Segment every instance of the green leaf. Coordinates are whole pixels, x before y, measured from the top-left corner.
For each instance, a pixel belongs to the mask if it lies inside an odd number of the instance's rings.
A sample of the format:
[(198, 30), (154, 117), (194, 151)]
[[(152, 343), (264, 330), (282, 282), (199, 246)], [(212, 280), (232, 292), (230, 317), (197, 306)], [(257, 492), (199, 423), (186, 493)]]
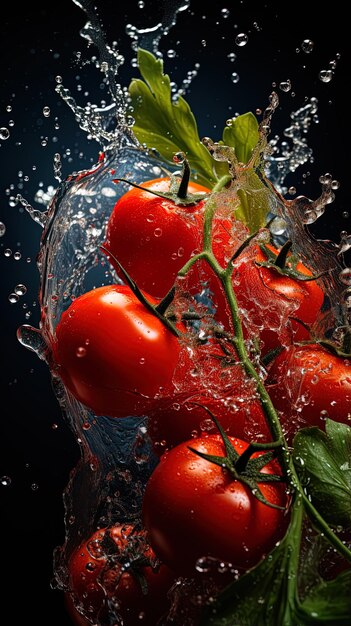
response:
[(225, 127), (223, 133), (223, 140), (224, 144), (235, 148), (236, 157), (241, 163), (246, 164), (252, 156), (252, 153), (258, 142), (259, 138), (259, 126), (256, 118), (250, 111), (232, 120), (230, 125)]
[(334, 526), (340, 525), (347, 527), (351, 527), (351, 428), (346, 425), (327, 419), (325, 433), (315, 427), (301, 429), (295, 437), (293, 456), (294, 464), (300, 480), (307, 494), (318, 511), (328, 523)]
[(187, 102), (181, 96), (173, 103), (169, 76), (163, 73), (163, 61), (159, 59), (146, 50), (138, 49), (138, 63), (140, 72), (144, 80), (134, 79), (129, 86), (129, 90), (135, 123), (133, 127), (133, 132), (141, 143), (145, 143), (150, 148), (155, 148), (167, 161), (172, 161), (174, 153), (181, 151), (185, 153), (191, 167), (197, 174), (197, 180), (212, 189), (219, 176), (228, 172), (228, 165), (216, 163), (205, 146), (201, 142), (199, 137), (195, 118)]
[(301, 527), (303, 509), (301, 505), (294, 508), (292, 519), (289, 529), (281, 543), (258, 565), (224, 590), (201, 622), (201, 626), (298, 626), (292, 619), (294, 614), (297, 567), (296, 561), (300, 545)]
[(350, 626), (351, 604), (350, 586), (351, 582), (351, 571), (347, 571), (334, 580), (320, 583), (311, 588), (304, 600), (300, 601), (298, 593), (298, 557), (300, 548), (303, 513), (300, 498), (293, 505), (291, 521), (288, 531), (280, 544), (255, 567), (225, 589), (202, 617), (201, 626)]
[(268, 214), (270, 210), (270, 202), (271, 192), (262, 182), (253, 169), (247, 171), (245, 179), (245, 186), (238, 190), (238, 195), (240, 199), (240, 205), (235, 213), (235, 217), (248, 226), (250, 233), (254, 233), (262, 227), (266, 225)]
[(351, 569), (339, 575), (335, 580), (322, 583), (312, 591), (301, 605), (301, 609), (305, 612), (314, 615), (320, 624), (332, 624), (335, 626), (351, 624)]

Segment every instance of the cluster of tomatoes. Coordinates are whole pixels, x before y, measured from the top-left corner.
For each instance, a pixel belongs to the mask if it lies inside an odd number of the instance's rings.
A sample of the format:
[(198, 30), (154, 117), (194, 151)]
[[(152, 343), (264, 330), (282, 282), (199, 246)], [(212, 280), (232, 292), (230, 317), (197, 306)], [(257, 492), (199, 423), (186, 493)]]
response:
[[(118, 418), (148, 415), (148, 434), (160, 459), (146, 486), (140, 527), (118, 525), (97, 531), (74, 551), (69, 562), (71, 593), (66, 597), (77, 625), (104, 623), (107, 613), (121, 615), (125, 625), (146, 624), (154, 626), (169, 609), (169, 590), (179, 577), (196, 578), (204, 574), (201, 564), (205, 558), (216, 564), (211, 573), (218, 589), (228, 583), (228, 577), (218, 574), (219, 570), (242, 572), (255, 565), (281, 538), (288, 523), (288, 500), (284, 481), (264, 482), (265, 475), (282, 475), (278, 462), (272, 459), (260, 468), (258, 483), (261, 499), (225, 465), (227, 458), (239, 459), (251, 441), (270, 442), (271, 437), (254, 382), (246, 376), (230, 340), (233, 330), (231, 315), (220, 280), (203, 259), (194, 265), (182, 281), (176, 276), (185, 263), (203, 248), (203, 221), (206, 198), (189, 205), (150, 192), (165, 193), (170, 189), (168, 178), (144, 182), (143, 189), (131, 189), (117, 201), (107, 226), (105, 249), (121, 278), (121, 265), (135, 283), (110, 285), (94, 289), (76, 299), (61, 317), (53, 344), (54, 367), (69, 391), (96, 414)], [(310, 274), (300, 262), (291, 269), (291, 263), (270, 244), (260, 246), (256, 238), (235, 257), (234, 253), (247, 235), (243, 224), (235, 224), (234, 217), (218, 210), (212, 225), (212, 250), (221, 268), (233, 262), (232, 281), (238, 304), (245, 339), (251, 352), (265, 356), (278, 352), (266, 371), (256, 359), (290, 444), (298, 428), (307, 424), (322, 427), (325, 415), (342, 422), (350, 414), (351, 382), (349, 362), (318, 344), (300, 342), (310, 338), (308, 330), (317, 319), (325, 294)], [(157, 307), (175, 283), (175, 299), (165, 311)], [(206, 194), (210, 191), (191, 182), (187, 193)], [(217, 419), (227, 438), (220, 434), (213, 418)]]

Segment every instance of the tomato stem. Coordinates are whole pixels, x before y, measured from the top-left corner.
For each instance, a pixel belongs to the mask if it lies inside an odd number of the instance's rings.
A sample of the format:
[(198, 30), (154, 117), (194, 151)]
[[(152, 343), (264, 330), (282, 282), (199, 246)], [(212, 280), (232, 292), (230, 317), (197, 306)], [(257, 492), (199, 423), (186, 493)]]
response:
[(177, 197), (181, 199), (185, 199), (187, 197), (189, 180), (190, 180), (190, 167), (188, 162), (186, 158), (184, 156), (184, 159), (182, 163), (183, 168), (181, 181), (177, 192)]

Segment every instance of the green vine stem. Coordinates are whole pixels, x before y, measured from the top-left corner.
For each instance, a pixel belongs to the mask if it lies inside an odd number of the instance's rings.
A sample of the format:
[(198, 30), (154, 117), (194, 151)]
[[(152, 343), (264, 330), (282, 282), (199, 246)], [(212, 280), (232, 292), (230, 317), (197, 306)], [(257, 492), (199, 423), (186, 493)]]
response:
[(292, 489), (297, 492), (303, 503), (306, 512), (313, 523), (328, 540), (347, 560), (351, 563), (351, 552), (336, 535), (306, 496), (294, 467), (287, 443), (277, 413), (263, 382), (250, 359), (245, 343), (238, 305), (232, 282), (233, 264), (230, 260), (226, 268), (222, 268), (215, 257), (212, 250), (212, 223), (216, 209), (215, 194), (221, 191), (231, 180), (231, 176), (227, 175), (221, 178), (213, 189), (210, 199), (206, 203), (204, 218), (204, 225), (203, 250), (188, 261), (178, 273), (178, 277), (185, 277), (192, 266), (200, 260), (205, 260), (221, 282), (230, 308), (234, 334), (231, 338), (231, 342), (235, 349), (238, 357), (247, 375), (256, 382), (256, 387), (272, 438), (271, 448), (280, 446), (282, 451), (281, 460), (284, 473)]

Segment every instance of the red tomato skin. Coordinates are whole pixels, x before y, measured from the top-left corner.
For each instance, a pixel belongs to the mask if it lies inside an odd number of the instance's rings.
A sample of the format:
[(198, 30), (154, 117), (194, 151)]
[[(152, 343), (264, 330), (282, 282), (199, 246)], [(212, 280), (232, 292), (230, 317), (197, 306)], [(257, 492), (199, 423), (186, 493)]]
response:
[[(145, 578), (148, 589), (147, 595), (143, 594), (142, 589), (135, 575), (130, 572), (121, 572), (121, 566), (118, 561), (108, 564), (106, 556), (95, 556), (95, 551), (90, 549), (103, 539), (106, 529), (97, 531), (86, 541), (81, 544), (71, 555), (68, 566), (70, 578), (70, 590), (67, 604), (77, 626), (94, 624), (109, 613), (107, 601), (116, 601), (118, 605), (118, 610), (125, 626), (155, 626), (158, 620), (169, 607), (167, 593), (174, 581), (174, 574), (162, 563), (157, 570), (147, 565), (140, 568), (140, 572)], [(117, 550), (123, 552), (133, 531), (130, 525), (117, 525), (109, 530), (111, 537), (115, 543)], [(155, 557), (150, 547), (145, 547), (144, 555), (153, 561)], [(139, 536), (144, 537), (146, 532), (142, 531)]]
[[(129, 415), (146, 415), (157, 394), (162, 390), (166, 393), (173, 393), (172, 377), (179, 358), (180, 346), (178, 339), (150, 312), (139, 302), (128, 286), (112, 285), (95, 289), (77, 298), (63, 314), (56, 330), (56, 341), (53, 347), (53, 357), (57, 367), (57, 372), (66, 386), (77, 399), (90, 408), (98, 415), (121, 417)], [(152, 303), (156, 302), (147, 296)]]
[[(133, 187), (117, 201), (109, 220), (106, 232), (105, 246), (117, 259), (141, 288), (153, 296), (162, 298), (174, 284), (177, 273), (200, 245), (202, 234), (196, 215), (201, 212), (204, 202), (184, 207), (176, 205), (172, 200), (163, 199), (148, 192)], [(170, 182), (169, 178), (159, 178), (142, 183), (142, 187), (164, 193), (169, 191)], [(192, 182), (188, 186), (188, 193), (209, 193), (208, 189)], [(120, 276), (120, 271), (111, 256), (111, 262)]]
[(148, 419), (148, 431), (155, 451), (160, 457), (166, 451), (185, 441), (208, 433), (217, 434), (218, 430), (207, 409), (219, 420), (220, 424), (227, 434), (243, 439), (249, 437), (254, 441), (265, 442), (272, 440), (262, 407), (259, 401), (249, 397), (243, 400), (243, 404), (235, 409), (230, 406), (226, 406), (225, 398), (217, 398), (207, 393), (177, 394), (171, 399), (165, 399), (160, 401), (151, 412)]
[(280, 421), (290, 441), (298, 429), (307, 426), (316, 426), (324, 430), (326, 417), (347, 424), (351, 425), (351, 360), (336, 356), (318, 344), (307, 344), (299, 346), (291, 346), (283, 350), (272, 363), (269, 370), (267, 381), (267, 387), (273, 402), (280, 414)]
[[(220, 467), (196, 455), (188, 446), (208, 454), (224, 456), (224, 446), (220, 436), (210, 435), (183, 443), (164, 454), (148, 482), (143, 500), (143, 518), (150, 542), (157, 555), (176, 572), (183, 575), (194, 575), (196, 562), (199, 558), (208, 556), (229, 562), (236, 568), (248, 568), (256, 564), (266, 553), (272, 549), (285, 530), (287, 517), (283, 511), (262, 504), (253, 496), (249, 489), (233, 479)], [(270, 485), (261, 483), (260, 488), (270, 502), (284, 507), (287, 502), (284, 485), (280, 484)], [(249, 444), (230, 437), (236, 451), (243, 452)], [(270, 473), (277, 472), (277, 464), (271, 464), (262, 471)]]
[[(233, 285), (239, 306), (243, 313), (243, 323), (246, 336), (250, 336), (250, 326), (244, 319), (250, 318), (254, 325), (260, 328), (259, 334), (262, 345), (262, 353), (266, 354), (283, 343), (287, 345), (293, 341), (301, 341), (309, 338), (309, 333), (303, 325), (288, 318), (293, 317), (300, 319), (310, 327), (317, 319), (324, 300), (324, 293), (316, 281), (301, 281), (280, 274), (272, 269), (257, 265), (256, 262), (263, 262), (267, 260), (265, 255), (258, 246), (254, 246), (247, 254), (242, 254), (237, 261), (233, 275)], [(301, 273), (307, 276), (312, 276), (311, 271), (300, 262), (296, 269)], [(277, 255), (279, 251), (269, 244), (268, 248)]]

